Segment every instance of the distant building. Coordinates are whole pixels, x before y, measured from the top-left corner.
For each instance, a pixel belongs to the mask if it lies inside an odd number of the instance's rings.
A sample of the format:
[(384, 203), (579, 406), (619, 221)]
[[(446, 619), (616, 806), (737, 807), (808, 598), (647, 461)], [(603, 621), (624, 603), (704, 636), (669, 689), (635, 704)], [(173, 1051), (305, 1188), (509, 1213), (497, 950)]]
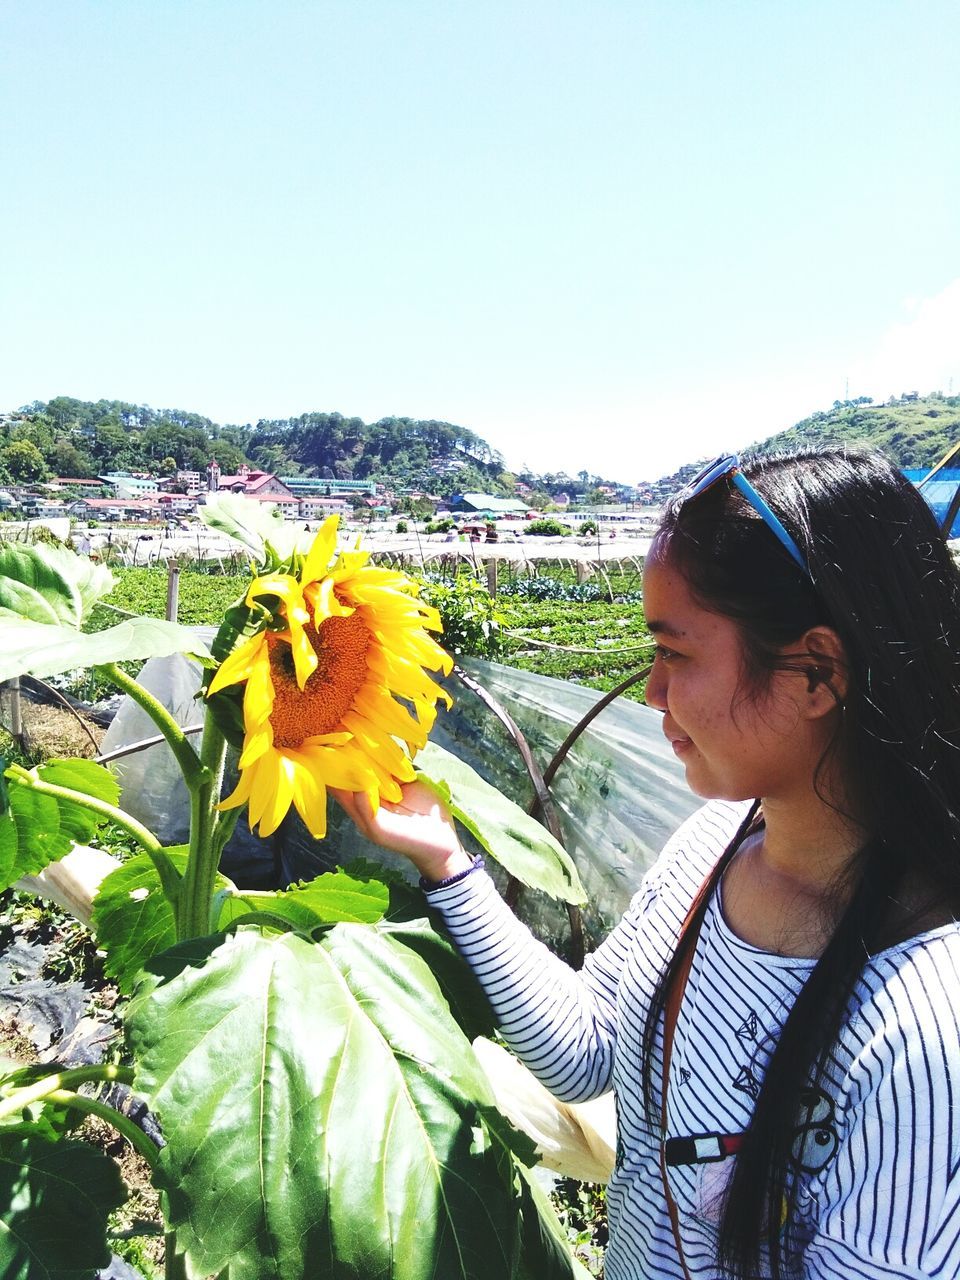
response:
[(98, 493), (104, 487), (104, 483), (101, 479), (95, 478), (55, 477), (53, 484), (60, 487), (67, 487), (92, 493)]
[(212, 487), (212, 491), (231, 491), (240, 495), (262, 499), (268, 498), (279, 503), (293, 501), (295, 504), (296, 496), (276, 475), (242, 465), (236, 475), (222, 475), (215, 459), (208, 468), (208, 488)]
[(517, 514), (522, 515), (530, 508), (517, 498), (506, 498), (480, 493), (462, 493), (451, 498), (448, 505), (451, 511), (457, 513), (474, 514), (482, 512), (497, 515)]
[(66, 507), (69, 514), (83, 518), (137, 520), (150, 521), (163, 519), (163, 509), (160, 504), (159, 500), (147, 498), (139, 499), (116, 498), (82, 498)]
[(121, 473), (107, 473), (98, 477), (100, 482), (112, 488), (117, 498), (126, 499), (137, 499), (159, 492), (159, 481), (156, 477)]
[(329, 515), (349, 516), (352, 512), (352, 507), (349, 501), (343, 498), (323, 497), (307, 497), (300, 495), (298, 499), (298, 514), (300, 518), (307, 520), (325, 520)]
[(344, 480), (333, 478), (326, 478), (299, 476), (277, 478), (295, 495), (309, 497), (337, 497), (343, 495), (365, 494), (372, 496), (377, 493), (377, 483), (373, 480)]

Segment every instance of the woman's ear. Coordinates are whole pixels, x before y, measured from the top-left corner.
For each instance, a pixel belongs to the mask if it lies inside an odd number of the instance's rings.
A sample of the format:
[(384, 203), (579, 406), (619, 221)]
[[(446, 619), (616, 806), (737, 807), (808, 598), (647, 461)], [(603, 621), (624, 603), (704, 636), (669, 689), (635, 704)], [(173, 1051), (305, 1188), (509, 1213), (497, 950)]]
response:
[(810, 713), (814, 715), (824, 714), (842, 704), (847, 694), (849, 683), (845, 649), (839, 636), (831, 627), (817, 626), (809, 630), (800, 641), (803, 649), (802, 659), (810, 661), (803, 669), (807, 677), (807, 691)]

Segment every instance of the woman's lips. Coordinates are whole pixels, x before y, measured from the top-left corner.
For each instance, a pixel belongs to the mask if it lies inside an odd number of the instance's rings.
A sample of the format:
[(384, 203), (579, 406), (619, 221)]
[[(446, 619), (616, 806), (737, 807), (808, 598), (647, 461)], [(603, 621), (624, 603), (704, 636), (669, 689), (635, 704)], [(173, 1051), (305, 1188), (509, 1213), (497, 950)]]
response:
[(677, 756), (681, 756), (693, 745), (691, 739), (673, 729), (671, 725), (664, 723), (664, 732), (668, 739), (673, 750)]

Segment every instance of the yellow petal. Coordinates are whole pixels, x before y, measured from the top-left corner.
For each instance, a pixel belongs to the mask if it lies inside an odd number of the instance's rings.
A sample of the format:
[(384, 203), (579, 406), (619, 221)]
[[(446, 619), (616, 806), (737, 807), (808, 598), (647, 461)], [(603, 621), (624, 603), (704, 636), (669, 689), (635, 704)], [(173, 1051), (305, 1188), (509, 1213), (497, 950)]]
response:
[(318, 664), (318, 659), (312, 644), (303, 627), (300, 623), (291, 621), (288, 634), (294, 666), (295, 675), (299, 689), (302, 691), (307, 681), (316, 669)]
[(243, 702), (245, 733), (248, 735), (262, 727), (268, 720), (274, 704), (274, 691), (272, 682), (268, 654), (264, 652), (260, 660), (252, 668), (248, 677)]
[(288, 812), (294, 796), (294, 782), (296, 767), (293, 761), (282, 754), (277, 754), (276, 785), (264, 808), (259, 825), (259, 835), (266, 838), (274, 832)]
[(246, 771), (252, 778), (249, 807), (249, 820), (251, 828), (259, 825), (266, 809), (278, 785), (278, 771), (279, 753), (271, 750)]
[(303, 740), (302, 746), (339, 746), (343, 745), (351, 740), (353, 736), (350, 732), (336, 731), (325, 734), (311, 735)]
[(304, 596), (312, 612), (315, 625), (319, 628), (322, 622), (331, 616), (349, 616), (355, 611), (352, 606), (342, 604), (334, 592), (333, 579), (328, 577), (307, 585), (304, 590)]
[(253, 779), (252, 771), (241, 772), (240, 777), (234, 791), (217, 806), (221, 811), (237, 807), (249, 800)]
[(246, 600), (248, 605), (253, 605), (259, 596), (276, 596), (287, 606), (292, 605), (304, 610), (304, 602), (300, 584), (292, 575), (274, 573), (256, 577), (248, 589)]
[(416, 742), (420, 747), (426, 743), (426, 735), (420, 722), (412, 716), (409, 711), (389, 695), (382, 692), (374, 686), (367, 686), (354, 697), (354, 706), (357, 711), (391, 735), (403, 738), (409, 742)]
[(291, 753), (314, 777), (328, 786), (351, 791), (359, 791), (369, 784), (373, 771), (371, 762), (366, 754), (351, 746), (332, 748), (311, 746)]
[(296, 770), (293, 798), (293, 803), (312, 836), (316, 839), (325, 838), (327, 827), (327, 796), (326, 789), (322, 781), (314, 777), (309, 769), (300, 765)]
[(247, 679), (260, 654), (261, 650), (266, 643), (266, 637), (262, 632), (251, 637), (235, 649), (221, 664), (207, 690), (207, 698), (224, 688)]
[(263, 725), (247, 734), (244, 739), (243, 751), (239, 758), (238, 765), (241, 770), (246, 769), (258, 759), (273, 746), (273, 730), (270, 722), (266, 721)]
[(339, 516), (333, 515), (326, 519), (320, 528), (306, 556), (301, 574), (301, 583), (305, 585), (318, 580), (325, 576), (336, 549)]

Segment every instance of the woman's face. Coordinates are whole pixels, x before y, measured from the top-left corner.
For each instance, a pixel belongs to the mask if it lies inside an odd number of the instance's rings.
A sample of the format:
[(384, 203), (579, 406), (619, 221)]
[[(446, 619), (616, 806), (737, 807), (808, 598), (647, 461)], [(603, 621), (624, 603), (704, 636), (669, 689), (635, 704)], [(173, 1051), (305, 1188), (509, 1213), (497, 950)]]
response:
[(693, 597), (684, 578), (653, 550), (646, 561), (643, 586), (645, 616), (659, 646), (645, 694), (648, 704), (664, 713), (663, 730), (685, 768), (688, 785), (698, 796), (728, 800), (804, 796), (810, 792), (823, 741), (801, 713), (806, 676), (774, 671), (765, 690), (755, 691), (744, 679), (743, 644), (739, 628), (732, 620), (703, 608)]

